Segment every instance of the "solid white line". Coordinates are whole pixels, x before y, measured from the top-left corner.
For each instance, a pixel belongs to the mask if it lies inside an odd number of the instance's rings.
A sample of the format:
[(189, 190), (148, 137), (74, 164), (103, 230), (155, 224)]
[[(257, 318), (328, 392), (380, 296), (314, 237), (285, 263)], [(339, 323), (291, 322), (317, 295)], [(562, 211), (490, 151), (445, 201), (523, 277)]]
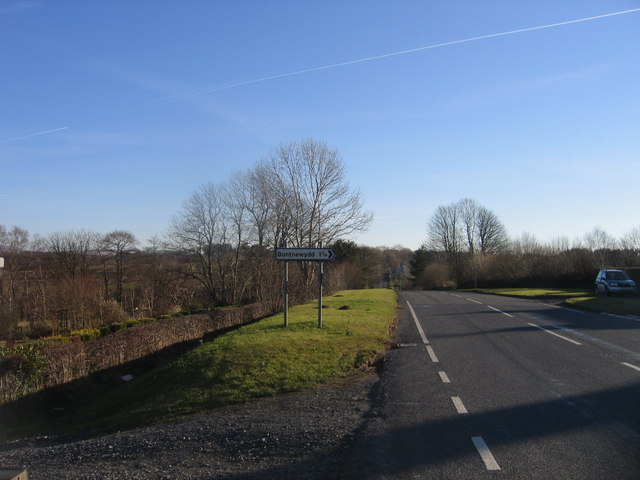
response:
[(428, 354), (433, 363), (438, 363), (439, 361), (432, 348), (430, 345), (426, 345), (425, 347)]
[(583, 311), (575, 309), (564, 307), (558, 307), (556, 308), (561, 308), (567, 311), (574, 313), (580, 314), (584, 314), (586, 312), (584, 311)]
[(471, 439), (474, 445), (481, 457), (488, 471), (489, 470), (501, 470), (501, 469), (482, 437), (472, 437)]
[(480, 302), (476, 300), (469, 298), (467, 298), (465, 299), (474, 303), (482, 305), (482, 302)]
[(640, 367), (634, 365), (626, 362), (622, 362), (622, 364), (635, 370), (640, 371)]
[(451, 383), (450, 380), (447, 375), (446, 372), (442, 371), (439, 371), (438, 373), (441, 379), (442, 383)]
[(459, 397), (451, 397), (451, 399), (456, 409), (459, 414), (467, 414), (468, 412), (464, 405)]
[(410, 311), (416, 326), (418, 330), (422, 340), (425, 345), (429, 344), (428, 340), (418, 320), (414, 310), (409, 302), (405, 299)]
[(488, 305), (488, 309), (489, 308), (493, 310), (509, 317), (514, 318), (512, 315), (502, 311), (494, 307)]
[(612, 317), (622, 319), (637, 321), (640, 321), (638, 317), (630, 315), (621, 315), (604, 312), (603, 311), (602, 315), (606, 315)]
[(562, 335), (556, 333), (546, 328), (537, 325), (532, 323), (528, 323), (528, 324), (545, 332), (555, 336), (564, 340), (572, 343), (576, 345), (582, 345), (581, 343), (574, 340), (568, 338)]

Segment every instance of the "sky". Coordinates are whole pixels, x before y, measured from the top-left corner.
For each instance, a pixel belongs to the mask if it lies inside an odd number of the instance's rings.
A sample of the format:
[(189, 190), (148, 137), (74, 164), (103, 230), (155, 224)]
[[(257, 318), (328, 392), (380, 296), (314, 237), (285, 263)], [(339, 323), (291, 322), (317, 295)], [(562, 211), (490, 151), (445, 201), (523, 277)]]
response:
[(311, 138), (338, 150), (345, 164), (347, 180), (375, 217), (368, 231), (351, 239), (362, 245), (418, 247), (426, 238), (426, 224), (436, 208), (469, 197), (495, 213), (514, 239), (527, 232), (543, 242), (560, 238), (579, 239), (597, 226), (618, 239), (640, 223), (640, 1), (595, 0), (343, 1), (92, 1), (0, 0), (0, 225), (26, 228), (32, 235), (82, 229), (104, 233), (118, 229), (132, 231), (143, 245), (152, 236), (162, 237), (188, 196), (206, 182), (226, 182), (234, 173), (251, 168), (280, 144)]

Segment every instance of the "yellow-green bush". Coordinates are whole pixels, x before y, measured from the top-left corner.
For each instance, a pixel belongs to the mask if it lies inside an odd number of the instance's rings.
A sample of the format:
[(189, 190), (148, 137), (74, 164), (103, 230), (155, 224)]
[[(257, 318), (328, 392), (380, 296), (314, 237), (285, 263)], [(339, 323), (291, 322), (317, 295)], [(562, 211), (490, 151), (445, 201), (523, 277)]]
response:
[(73, 338), (75, 336), (80, 338), (81, 341), (87, 341), (96, 339), (102, 336), (101, 330), (98, 328), (83, 328), (85, 329), (72, 330), (70, 334)]

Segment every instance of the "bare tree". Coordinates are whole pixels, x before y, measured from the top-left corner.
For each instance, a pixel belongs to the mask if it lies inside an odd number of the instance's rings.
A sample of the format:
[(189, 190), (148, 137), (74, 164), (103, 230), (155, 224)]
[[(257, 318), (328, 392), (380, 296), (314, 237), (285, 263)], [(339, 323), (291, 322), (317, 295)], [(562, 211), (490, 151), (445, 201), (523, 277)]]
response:
[(337, 239), (367, 230), (373, 216), (363, 210), (363, 203), (358, 190), (352, 190), (345, 177), (345, 168), (344, 163), (336, 150), (330, 148), (324, 143), (309, 139), (304, 141), (280, 145), (263, 164), (262, 168), (266, 169), (271, 182), (273, 212), (284, 217), (278, 219), (277, 223), (287, 230), (286, 234), (293, 247), (315, 247), (320, 243), (327, 245)]
[(115, 266), (116, 286), (116, 300), (120, 303), (122, 303), (124, 264), (125, 256), (134, 248), (137, 243), (136, 237), (130, 232), (122, 230), (115, 230), (103, 236), (100, 242), (102, 251), (107, 252), (114, 261)]
[[(269, 181), (275, 245), (279, 246), (286, 242), (289, 247), (312, 248), (321, 245), (327, 246), (335, 240), (366, 230), (372, 219), (372, 215), (364, 210), (359, 192), (351, 188), (345, 177), (345, 165), (337, 151), (328, 147), (326, 143), (307, 140), (279, 145), (261, 165), (261, 171)], [(306, 262), (296, 264), (302, 276), (302, 295), (311, 296), (314, 272)]]
[(236, 174), (227, 183), (222, 186), (223, 220), (225, 227), (223, 231), (228, 234), (222, 240), (229, 248), (225, 255), (219, 257), (219, 272), (226, 302), (233, 305), (239, 305), (244, 293), (246, 285), (241, 276), (242, 256), (244, 248), (247, 244), (247, 239), (250, 228), (249, 216), (245, 199), (248, 186), (244, 175)]
[(508, 235), (506, 229), (502, 223), (494, 213), (488, 209), (480, 206), (477, 212), (476, 227), (479, 240), (480, 252), (484, 254), (489, 253), (497, 254), (502, 252), (508, 246)]
[(428, 238), (428, 247), (433, 250), (444, 252), (448, 264), (454, 267), (454, 270), (459, 271), (458, 267), (463, 247), (459, 225), (459, 218), (460, 212), (454, 203), (447, 206), (439, 206), (434, 213), (429, 221), (427, 226)]
[(620, 242), (620, 245), (622, 249), (625, 260), (627, 266), (639, 266), (640, 258), (640, 225), (634, 227), (624, 234)]
[(94, 233), (82, 230), (78, 231), (54, 232), (44, 239), (45, 248), (52, 254), (56, 265), (56, 270), (55, 274), (67, 278), (74, 278), (77, 276), (82, 276), (86, 273), (89, 263), (89, 256), (90, 252), (96, 245), (99, 236)]
[(593, 266), (596, 268), (601, 268), (607, 266), (611, 257), (610, 252), (617, 248), (617, 241), (599, 226), (595, 226), (593, 230), (584, 236), (585, 243), (588, 249), (592, 251), (593, 257)]
[(220, 187), (212, 183), (207, 183), (201, 187), (186, 200), (180, 213), (173, 219), (169, 234), (172, 247), (178, 251), (186, 253), (194, 258), (196, 264), (191, 274), (203, 287), (207, 293), (213, 306), (218, 298), (218, 286), (216, 280), (216, 250), (220, 245), (220, 231), (223, 227), (223, 204), (220, 198)]
[(8, 283), (6, 291), (4, 285), (0, 284), (0, 292), (2, 295), (2, 304), (10, 310), (20, 309), (21, 305), (20, 298), (24, 292), (25, 282), (20, 282), (18, 277), (23, 270), (21, 262), (22, 258), (22, 253), (27, 247), (29, 243), (29, 235), (28, 231), (17, 226), (12, 227), (11, 230), (7, 230), (3, 225), (0, 225), (0, 253), (5, 260), (5, 265), (4, 269)]
[[(470, 266), (476, 283), (481, 266), (485, 263), (484, 255), (502, 252), (508, 243), (506, 229), (494, 213), (474, 200), (466, 198), (445, 206), (438, 207), (428, 223), (428, 243), (431, 249), (445, 252), (448, 264), (458, 279), (462, 275), (465, 265)], [(469, 260), (463, 263), (464, 258)]]
[(273, 254), (268, 248), (280, 243), (281, 234), (284, 229), (278, 227), (275, 214), (277, 199), (272, 190), (272, 180), (268, 169), (262, 164), (258, 164), (256, 167), (232, 178), (229, 190), (234, 200), (244, 211), (243, 219), (244, 237), (251, 259), (244, 267), (245, 282), (250, 289), (252, 298), (262, 301), (281, 298), (274, 287), (278, 282), (273, 278), (275, 266), (273, 260)]

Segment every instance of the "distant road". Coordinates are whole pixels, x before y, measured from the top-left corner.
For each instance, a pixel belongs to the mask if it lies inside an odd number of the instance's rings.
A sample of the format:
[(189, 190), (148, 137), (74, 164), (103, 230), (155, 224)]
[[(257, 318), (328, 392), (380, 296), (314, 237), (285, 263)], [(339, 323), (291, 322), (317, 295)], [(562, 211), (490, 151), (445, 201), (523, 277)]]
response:
[(522, 479), (640, 479), (640, 321), (636, 319), (575, 311), (536, 301), (461, 292), (403, 292), (397, 337), (398, 347), (391, 352), (376, 394), (377, 406), (345, 470), (345, 478), (398, 479), (433, 478), (454, 479), (497, 478)]

